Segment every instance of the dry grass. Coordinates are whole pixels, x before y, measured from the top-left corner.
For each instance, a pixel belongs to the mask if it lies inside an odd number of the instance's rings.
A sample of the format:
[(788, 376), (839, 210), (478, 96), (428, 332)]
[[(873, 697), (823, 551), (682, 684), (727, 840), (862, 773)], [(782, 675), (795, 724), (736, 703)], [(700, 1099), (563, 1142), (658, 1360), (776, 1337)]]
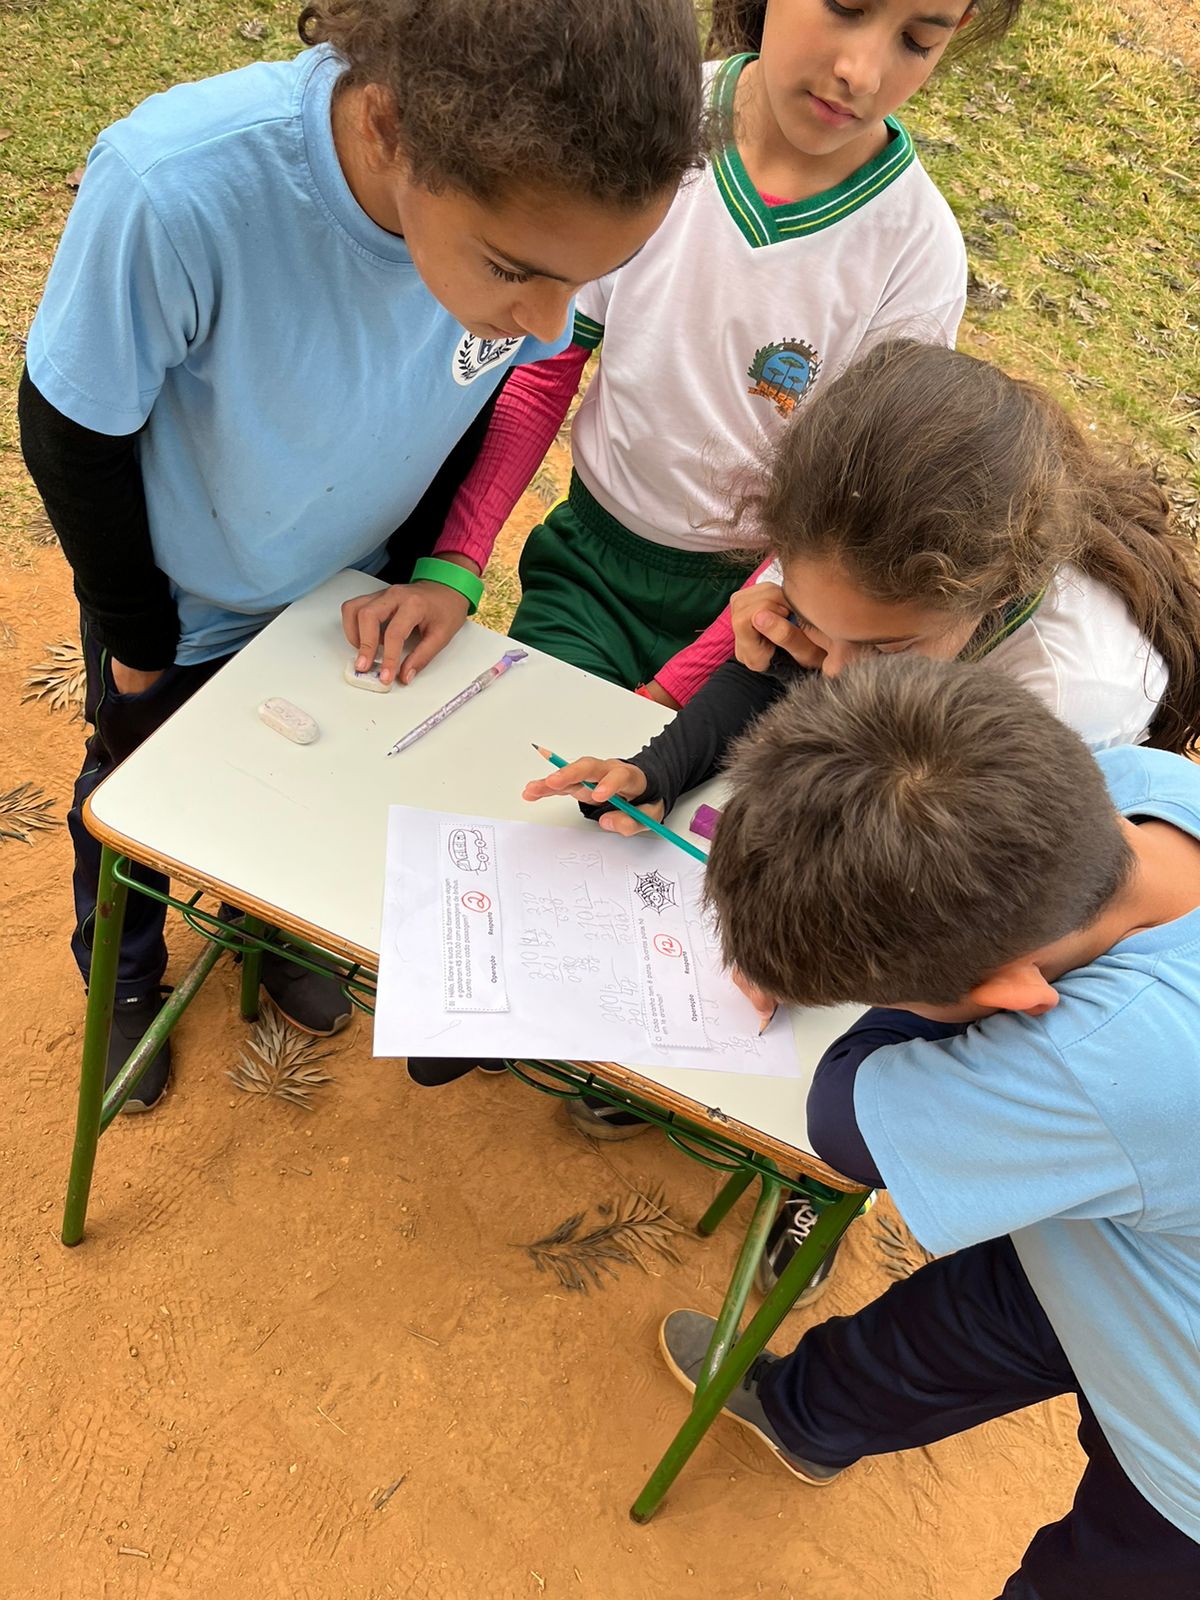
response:
[[(1193, 0), (1042, 0), (1027, 7), (1017, 32), (993, 57), (951, 65), (905, 113), (932, 174), (948, 196), (965, 231), (977, 286), (963, 332), (963, 345), (1044, 383), (1107, 438), (1128, 442), (1162, 462), (1174, 482), (1200, 487), (1200, 421), (1194, 401), (1200, 360), (1199, 17)], [(71, 198), (66, 179), (83, 161), (97, 132), (148, 94), (172, 82), (292, 53), (295, 0), (196, 0), (185, 8), (158, 0), (11, 0), (6, 7), (0, 150), (0, 382), (8, 398), (0, 425), (0, 542), (12, 560), (27, 561), (44, 530), (34, 529), (38, 503), (20, 465), (11, 401), (23, 355), (22, 341)], [(507, 607), (497, 596), (486, 616), (502, 622)]]
[(1048, 0), (1026, 10), (1017, 32), (990, 61), (952, 66), (908, 112), (926, 164), (955, 209), (967, 241), (976, 287), (963, 342), (1011, 370), (1039, 378), (1073, 410), (1094, 422), (1098, 433), (1165, 461), (1173, 477), (1200, 485), (1200, 430), (1193, 401), (1200, 361), (1200, 188), (1196, 183), (1200, 100), (1197, 78), (1117, 5)]

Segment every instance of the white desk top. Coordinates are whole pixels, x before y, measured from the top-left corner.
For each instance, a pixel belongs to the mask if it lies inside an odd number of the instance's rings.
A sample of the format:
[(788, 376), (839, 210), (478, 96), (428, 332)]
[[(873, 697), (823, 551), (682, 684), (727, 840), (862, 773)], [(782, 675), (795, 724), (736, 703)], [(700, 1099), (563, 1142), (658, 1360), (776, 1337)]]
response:
[[(393, 742), (503, 655), (506, 640), (470, 623), (412, 685), (381, 696), (352, 687), (341, 676), (350, 652), (341, 633), (339, 603), (376, 585), (361, 573), (344, 572), (289, 608), (234, 658), (95, 792), (89, 808), (94, 832), (140, 860), (167, 865), (186, 881), (214, 889), (235, 904), (258, 903), (325, 946), (374, 962), (379, 949), (388, 806), (393, 803), (590, 829), (572, 801), (524, 803), (522, 785), (545, 770), (530, 742), (544, 743), (564, 755), (630, 753), (664, 725), (670, 714), (658, 706), (537, 652), (401, 757), (384, 759)], [(856, 1013), (845, 1008), (797, 1017), (795, 1031), (804, 1073), (795, 1080), (659, 1067), (649, 1082), (668, 1092), (663, 1101), (715, 1109), (773, 1144), (806, 1151), (805, 1099), (818, 1055)], [(317, 719), (322, 735), (311, 747), (295, 746), (260, 722), (256, 706), (274, 694), (293, 701)], [(682, 833), (699, 799), (717, 799), (706, 789), (685, 797), (672, 820)]]

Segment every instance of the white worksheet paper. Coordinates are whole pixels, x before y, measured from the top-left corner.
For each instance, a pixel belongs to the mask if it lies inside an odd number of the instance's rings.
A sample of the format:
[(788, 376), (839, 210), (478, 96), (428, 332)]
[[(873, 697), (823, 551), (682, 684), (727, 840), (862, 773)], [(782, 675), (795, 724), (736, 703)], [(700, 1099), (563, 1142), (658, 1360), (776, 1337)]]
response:
[(716, 935), (701, 902), (703, 868), (674, 846), (649, 834), (630, 839), (615, 835), (394, 806), (389, 811), (387, 865), (374, 1040), (374, 1054), (594, 1059), (784, 1077), (801, 1075), (792, 1030), (782, 1015), (760, 1038), (756, 1012), (723, 972)]

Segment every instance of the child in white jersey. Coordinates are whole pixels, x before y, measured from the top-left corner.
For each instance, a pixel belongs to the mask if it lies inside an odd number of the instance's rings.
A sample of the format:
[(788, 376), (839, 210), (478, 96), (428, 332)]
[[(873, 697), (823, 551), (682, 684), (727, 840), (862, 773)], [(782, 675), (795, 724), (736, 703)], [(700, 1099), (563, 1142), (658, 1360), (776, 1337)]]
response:
[[(885, 330), (952, 344), (965, 299), (966, 262), (958, 226), (893, 113), (922, 86), (960, 26), (964, 42), (997, 37), (1014, 21), (1020, 0), (955, 1), (941, 17), (906, 0), (741, 0), (716, 7), (715, 43), (740, 52), (708, 69), (709, 96), (723, 142), (704, 174), (682, 187), (662, 227), (633, 261), (579, 294), (573, 343), (559, 356), (515, 374), (501, 397), (488, 440), (451, 513), (437, 550), (484, 563), (503, 523), (561, 424), (591, 350), (604, 341), (599, 366), (572, 428), (574, 471), (568, 496), (530, 536), (521, 559), (522, 601), (511, 628), (515, 637), (630, 689), (645, 684), (666, 704), (687, 699), (697, 668), (671, 660), (711, 624), (754, 563), (731, 564), (720, 529), (722, 480), (750, 463), (809, 397)], [(346, 632), (366, 660), (383, 635), (385, 672), (395, 667), (412, 620), (406, 595), (392, 590), (346, 607)]]
[[(1105, 458), (1047, 394), (965, 354), (904, 339), (879, 346), (820, 392), (774, 448), (762, 482), (743, 501), (737, 513), (774, 547), (781, 582), (753, 587), (738, 597), (741, 660), (724, 664), (659, 736), (630, 761), (581, 759), (525, 788), (528, 800), (566, 793), (593, 803), (619, 794), (658, 815), (721, 768), (730, 743), (807, 671), (835, 674), (862, 655), (906, 653), (981, 661), (1026, 685), (1095, 749), (1142, 742), (1182, 753), (1200, 736), (1200, 594), (1194, 550), (1170, 525), (1168, 504), (1148, 473)], [(810, 1196), (786, 1203), (769, 1241), (760, 1281), (768, 1288), (816, 1219)], [(571, 1101), (572, 1118), (594, 1136), (630, 1136), (646, 1126), (606, 1105)], [(601, 827), (628, 834), (639, 826), (621, 812), (601, 812)]]

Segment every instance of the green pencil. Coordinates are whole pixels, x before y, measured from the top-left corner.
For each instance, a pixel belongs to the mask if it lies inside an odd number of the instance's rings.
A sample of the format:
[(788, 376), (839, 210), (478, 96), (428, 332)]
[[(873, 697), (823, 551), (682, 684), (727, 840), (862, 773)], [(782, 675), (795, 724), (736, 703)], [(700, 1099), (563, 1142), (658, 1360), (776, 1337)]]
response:
[[(606, 803), (630, 816), (649, 829), (703, 863), (707, 863), (707, 854), (692, 843), (627, 801), (614, 795)], [(569, 763), (558, 755), (535, 743), (533, 747), (543, 758), (560, 770)], [(597, 786), (593, 783), (585, 782), (582, 786), (592, 790)]]

